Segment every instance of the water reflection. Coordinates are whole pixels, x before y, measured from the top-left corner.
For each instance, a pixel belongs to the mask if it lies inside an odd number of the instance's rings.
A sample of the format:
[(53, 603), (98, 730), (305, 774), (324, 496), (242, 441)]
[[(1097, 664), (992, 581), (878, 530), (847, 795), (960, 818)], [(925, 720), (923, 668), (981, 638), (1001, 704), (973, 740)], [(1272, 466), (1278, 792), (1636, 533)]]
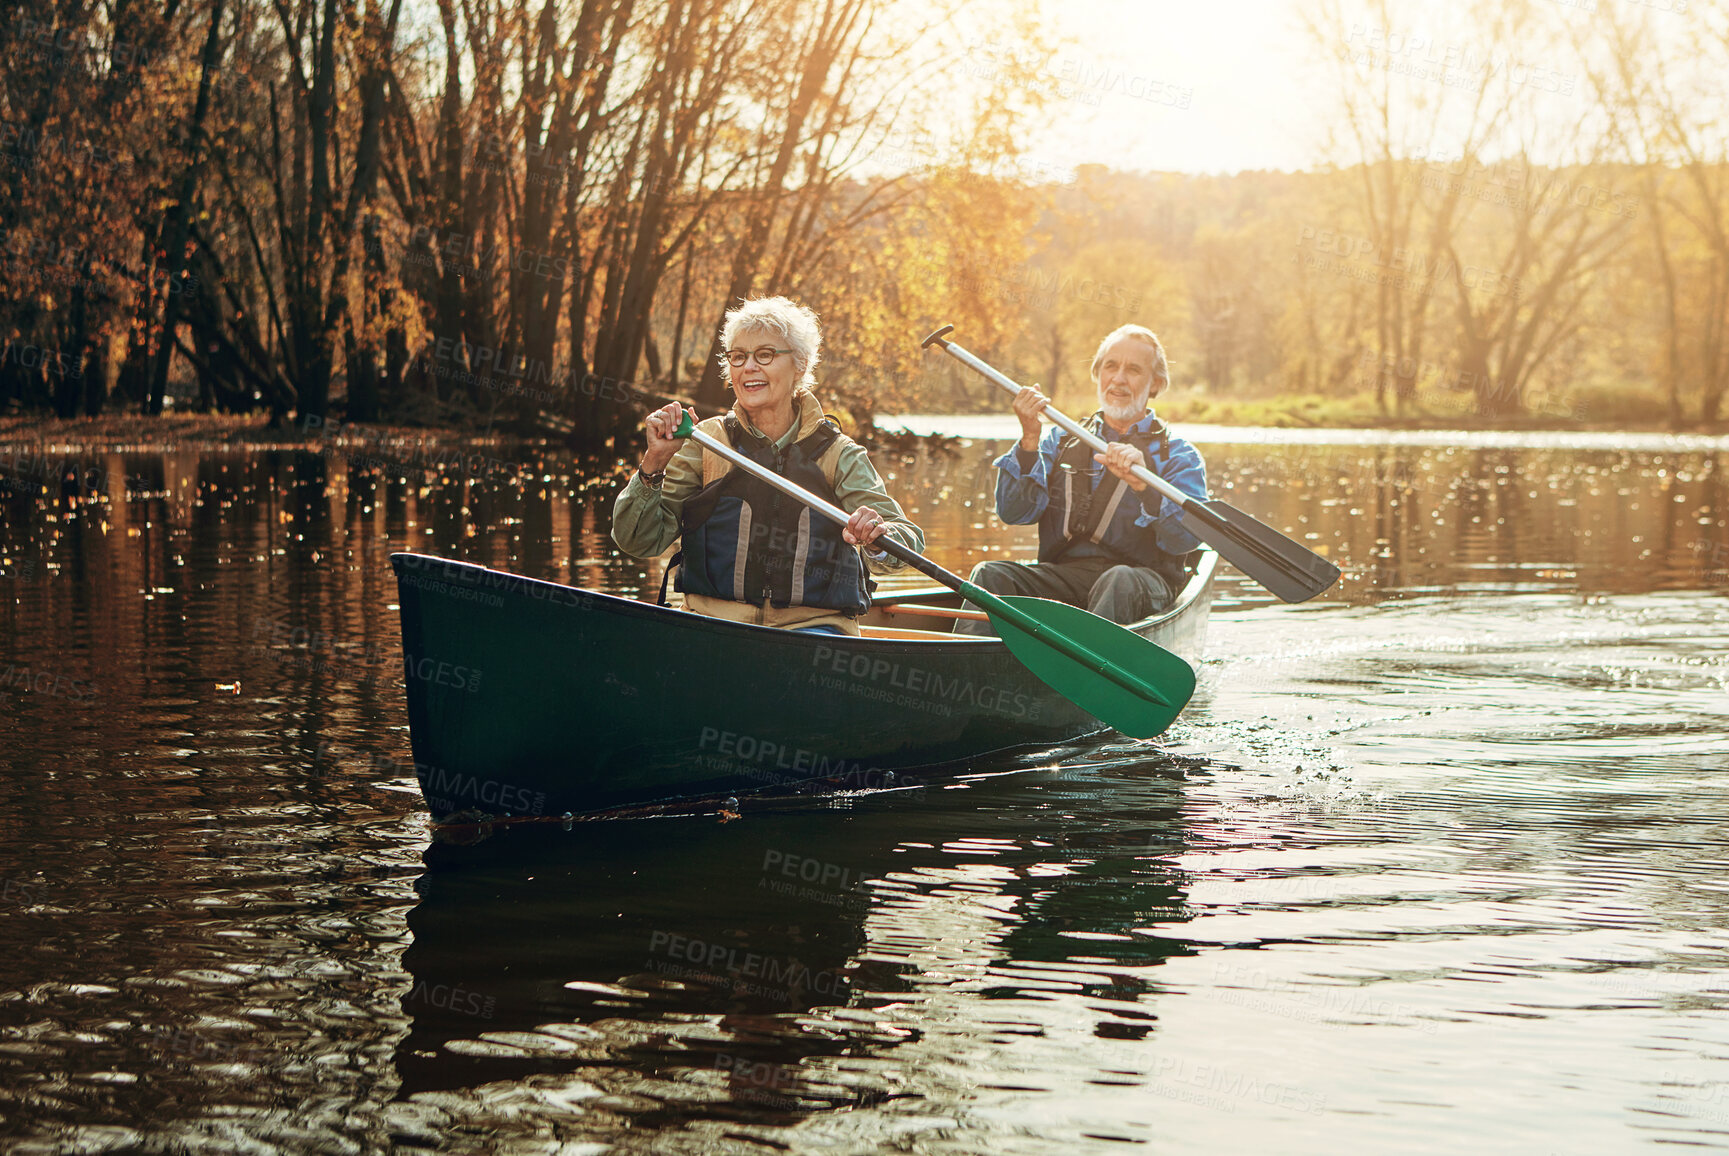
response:
[[(0, 824), (0, 1146), (74, 1149), (359, 1151), (604, 1144), (623, 1151), (713, 1151), (736, 1147), (1090, 1152), (1134, 1140), (1175, 1149), (1333, 1151), (1344, 1134), (1375, 1150), (1409, 1150), (1436, 1136), (1537, 1148), (1716, 1142), (1723, 1130), (1725, 846), (1729, 549), (1719, 446), (1643, 451), (1470, 443), (1456, 445), (1206, 446), (1219, 495), (1328, 551), (1349, 578), (1326, 600), (1285, 609), (1239, 580), (1221, 598), (1197, 700), (1160, 748), (1094, 745), (912, 794), (789, 804), (791, 809), (513, 831), (430, 855), (409, 769), (389, 551), (424, 550), (622, 593), (657, 585), (659, 570), (610, 550), (607, 472), (535, 447), (453, 465), (421, 450), (370, 448), (366, 461), (283, 450), (85, 454), (72, 480), (0, 453)], [(995, 442), (878, 452), (947, 567), (1033, 552), (1032, 531), (995, 527), (987, 493)]]
[[(661, 564), (621, 557), (607, 538), (613, 470), (602, 463), (560, 461), (551, 450), (522, 449), (433, 468), (411, 453), (400, 462), (297, 451), (114, 454), (68, 459), (84, 477), (101, 476), (109, 487), (80, 498), (58, 498), (33, 469), (14, 465), (0, 496), (0, 576), (15, 608), (27, 608), (28, 596), (80, 588), (98, 571), (118, 580), (122, 598), (178, 593), (190, 565), (209, 589), (207, 567), (241, 566), (252, 579), (272, 573), (276, 608), (306, 618), (332, 613), (351, 618), (357, 639), (368, 621), (387, 628), (384, 557), (393, 549), (436, 553), (626, 595), (657, 588)], [(1713, 450), (1646, 453), (1472, 446), (1337, 445), (1205, 446), (1214, 493), (1302, 540), (1343, 565), (1346, 577), (1328, 598), (1367, 605), (1398, 597), (1485, 591), (1581, 590), (1613, 593), (1729, 584), (1729, 540), (1721, 452)], [(879, 462), (898, 497), (925, 527), (936, 560), (962, 572), (984, 558), (1033, 555), (1034, 530), (997, 525), (990, 495), (999, 443), (962, 441), (879, 450)], [(357, 572), (359, 591), (339, 582), (348, 609), (328, 600), (331, 568)], [(1242, 597), (1262, 598), (1244, 583)]]
[[(491, 1114), (496, 1096), (529, 1082), (602, 1107), (641, 1126), (695, 1128), (700, 1121), (780, 1123), (817, 1113), (902, 1102), (909, 1108), (972, 1094), (927, 1066), (961, 1041), (936, 1010), (988, 1001), (986, 1040), (1013, 1041), (1040, 1026), (1021, 1009), (1056, 998), (1081, 1001), (1097, 1038), (1138, 1041), (1156, 1028), (1145, 969), (1180, 948), (1170, 930), (1186, 917), (1180, 876), (1169, 864), (1184, 844), (1179, 815), (1180, 766), (1143, 757), (1139, 762), (1068, 763), (1063, 771), (977, 778), (950, 791), (893, 792), (751, 814), (741, 822), (704, 817), (494, 828), (475, 846), (434, 845), (409, 924), (415, 939), (402, 958), (412, 979), (402, 1006), (413, 1026), (396, 1052), (402, 1095), (423, 1108)], [(1028, 791), (1039, 801), (1035, 835), (1016, 822)]]

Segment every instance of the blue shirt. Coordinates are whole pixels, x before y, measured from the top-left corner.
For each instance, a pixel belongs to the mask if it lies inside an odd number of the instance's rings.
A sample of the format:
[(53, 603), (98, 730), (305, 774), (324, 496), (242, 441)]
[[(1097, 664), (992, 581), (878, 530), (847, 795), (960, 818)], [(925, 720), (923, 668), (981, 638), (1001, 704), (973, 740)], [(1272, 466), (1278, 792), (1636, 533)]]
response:
[[(1049, 504), (1048, 481), (1056, 466), (1057, 447), (1067, 432), (1054, 426), (1045, 432), (1035, 456), (1015, 445), (995, 463), (999, 468), (996, 497), (998, 515), (1008, 524), (1037, 523)], [(1199, 547), (1199, 540), (1182, 525), (1179, 507), (1149, 486), (1143, 493), (1125, 495), (1140, 501), (1123, 500), (1100, 541), (1124, 552), (1120, 544), (1135, 536), (1154, 535), (1158, 548), (1178, 558)], [(1159, 456), (1156, 440), (1147, 453), (1149, 468), (1185, 494), (1205, 501), (1207, 494), (1204, 460), (1190, 442), (1174, 435), (1169, 438), (1167, 455)], [(1158, 418), (1150, 411), (1122, 435), (1103, 422), (1101, 436), (1108, 443), (1125, 440), (1129, 432), (1146, 434), (1152, 431)], [(1064, 561), (1076, 560), (1108, 552), (1093, 543), (1080, 540), (1065, 553)], [(1095, 490), (1107, 472), (1101, 463), (1091, 462), (1091, 486)]]

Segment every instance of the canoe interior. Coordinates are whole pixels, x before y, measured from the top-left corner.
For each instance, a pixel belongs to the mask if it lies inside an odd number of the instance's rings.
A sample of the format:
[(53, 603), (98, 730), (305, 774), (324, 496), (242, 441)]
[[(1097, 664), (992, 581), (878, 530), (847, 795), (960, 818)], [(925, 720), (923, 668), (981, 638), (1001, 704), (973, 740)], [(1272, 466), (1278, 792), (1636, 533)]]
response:
[[(924, 609), (960, 609), (963, 600), (958, 593), (942, 585), (878, 593), (870, 610), (859, 622), (868, 637), (874, 629), (918, 632), (911, 637), (950, 638), (957, 620), (925, 614), (896, 613), (893, 608), (899, 604)], [(1127, 626), (1137, 633), (1150, 636), (1158, 632), (1160, 623), (1178, 618), (1191, 612), (1204, 593), (1211, 590), (1219, 558), (1210, 548), (1193, 551), (1185, 561), (1189, 579), (1170, 608)]]

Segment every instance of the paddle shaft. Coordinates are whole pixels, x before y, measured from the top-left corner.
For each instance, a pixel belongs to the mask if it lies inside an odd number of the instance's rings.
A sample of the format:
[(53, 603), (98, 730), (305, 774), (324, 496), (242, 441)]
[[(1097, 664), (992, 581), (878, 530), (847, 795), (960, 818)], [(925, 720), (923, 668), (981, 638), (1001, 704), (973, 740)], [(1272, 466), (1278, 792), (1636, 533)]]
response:
[[(1085, 663), (1125, 689), (1169, 705), (1167, 694), (1106, 658), (1059, 633), (1004, 600), (945, 569), (885, 534), (874, 542), (871, 548), (882, 550), (958, 592), (969, 601), (1073, 659)], [(695, 428), (686, 414), (676, 434), (688, 437), (787, 496), (792, 497), (843, 526), (850, 522), (850, 514), (763, 466), (723, 442)]]
[(900, 603), (888, 603), (881, 607), (886, 613), (970, 620), (988, 620), (988, 615), (978, 611), (960, 610), (928, 605)]

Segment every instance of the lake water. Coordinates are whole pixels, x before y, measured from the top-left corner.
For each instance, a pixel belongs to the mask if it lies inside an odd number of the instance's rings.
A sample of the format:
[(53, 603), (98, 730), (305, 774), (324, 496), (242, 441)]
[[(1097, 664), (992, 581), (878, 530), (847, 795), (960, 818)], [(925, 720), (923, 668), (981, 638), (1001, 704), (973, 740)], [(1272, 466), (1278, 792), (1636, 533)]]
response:
[[(508, 829), (470, 847), (432, 844), (410, 771), (389, 551), (411, 548), (620, 593), (648, 589), (659, 572), (609, 549), (610, 488), (550, 451), (479, 453), (440, 465), (420, 451), (154, 451), (77, 457), (87, 496), (63, 497), (58, 460), (0, 455), (0, 1145), (16, 1152), (765, 1152), (1068, 1153), (1091, 1152), (1601, 1152), (1729, 1142), (1729, 446), (1711, 441), (1212, 433), (1204, 448), (1217, 495), (1304, 539), (1342, 564), (1346, 579), (1320, 601), (1283, 607), (1238, 578), (1221, 585), (1195, 703), (1158, 743), (1091, 742), (975, 772), (946, 788), (748, 807), (735, 821), (711, 814)], [(1032, 533), (994, 525), (987, 491), (997, 442), (876, 455), (947, 567), (1032, 554)]]

